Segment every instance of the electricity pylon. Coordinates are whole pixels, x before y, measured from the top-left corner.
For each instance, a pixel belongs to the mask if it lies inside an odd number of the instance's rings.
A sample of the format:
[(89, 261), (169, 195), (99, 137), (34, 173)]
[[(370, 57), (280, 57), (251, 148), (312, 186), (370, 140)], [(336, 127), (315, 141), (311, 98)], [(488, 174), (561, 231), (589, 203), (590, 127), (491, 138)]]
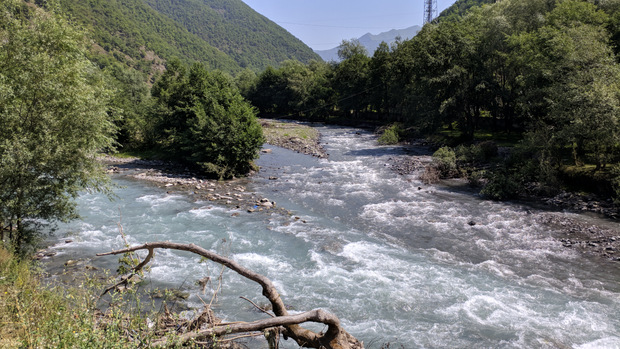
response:
[(437, 15), (437, 0), (424, 0), (424, 24), (431, 22)]

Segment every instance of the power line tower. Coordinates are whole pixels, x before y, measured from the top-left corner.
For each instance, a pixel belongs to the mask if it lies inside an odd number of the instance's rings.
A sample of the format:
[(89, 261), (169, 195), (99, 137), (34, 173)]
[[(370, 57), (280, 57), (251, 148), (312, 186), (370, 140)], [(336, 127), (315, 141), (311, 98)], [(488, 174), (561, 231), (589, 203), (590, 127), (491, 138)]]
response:
[(424, 0), (424, 24), (431, 22), (437, 15), (437, 0)]

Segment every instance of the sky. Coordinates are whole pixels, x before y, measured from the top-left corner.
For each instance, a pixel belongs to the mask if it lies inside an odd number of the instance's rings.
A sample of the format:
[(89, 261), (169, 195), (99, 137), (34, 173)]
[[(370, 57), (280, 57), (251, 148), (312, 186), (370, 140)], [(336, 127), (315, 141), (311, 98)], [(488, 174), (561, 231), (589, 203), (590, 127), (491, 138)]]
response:
[[(401, 29), (423, 24), (424, 0), (276, 0), (242, 0), (248, 5), (258, 12), (281, 26), (315, 50), (324, 50), (336, 47), (345, 39), (349, 40), (360, 37), (367, 33), (376, 34), (394, 29)], [(437, 0), (438, 13), (453, 4), (456, 0)]]

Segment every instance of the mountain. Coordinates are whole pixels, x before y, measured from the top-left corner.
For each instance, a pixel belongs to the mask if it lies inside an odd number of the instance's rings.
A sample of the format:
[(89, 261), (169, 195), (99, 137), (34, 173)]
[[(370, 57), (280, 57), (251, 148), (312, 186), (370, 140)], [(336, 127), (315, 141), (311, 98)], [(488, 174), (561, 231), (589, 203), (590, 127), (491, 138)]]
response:
[[(361, 44), (366, 48), (369, 54), (372, 55), (382, 41), (389, 44), (394, 43), (399, 36), (403, 40), (411, 39), (421, 30), (420, 26), (416, 25), (408, 28), (397, 30), (395, 29), (375, 35), (368, 33), (358, 39)], [(321, 56), (325, 61), (339, 61), (338, 52), (338, 47), (327, 50), (316, 50), (315, 52)]]
[(231, 57), (242, 67), (263, 70), (269, 65), (276, 66), (282, 61), (291, 59), (307, 63), (311, 60), (319, 58), (308, 46), (284, 29), (265, 17), (259, 14), (240, 0), (143, 0), (155, 10), (180, 24), (192, 33)]
[(143, 71), (161, 69), (161, 62), (177, 57), (186, 64), (197, 61), (206, 64), (208, 68), (234, 72), (247, 68), (259, 71), (270, 65), (276, 66), (283, 60), (292, 59), (304, 62), (319, 58), (311, 49), (284, 29), (253, 10), (240, 0), (59, 0), (62, 11), (68, 14), (73, 21), (89, 31), (95, 48), (101, 54), (95, 59), (102, 65), (106, 65), (106, 60), (116, 60)]

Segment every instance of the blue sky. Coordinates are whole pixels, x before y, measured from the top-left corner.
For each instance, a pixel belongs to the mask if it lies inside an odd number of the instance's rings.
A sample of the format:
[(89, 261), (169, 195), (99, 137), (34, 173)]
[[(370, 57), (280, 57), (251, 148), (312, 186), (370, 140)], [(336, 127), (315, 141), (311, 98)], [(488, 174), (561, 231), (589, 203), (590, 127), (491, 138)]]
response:
[[(416, 25), (422, 25), (424, 4), (424, 0), (384, 0), (380, 1), (362, 0), (243, 0), (246, 4), (286, 29), (309, 46), (318, 50), (330, 49), (339, 45), (343, 39), (357, 38), (367, 33), (376, 34), (394, 29), (401, 29)], [(456, 0), (437, 0), (438, 13), (453, 4)]]

